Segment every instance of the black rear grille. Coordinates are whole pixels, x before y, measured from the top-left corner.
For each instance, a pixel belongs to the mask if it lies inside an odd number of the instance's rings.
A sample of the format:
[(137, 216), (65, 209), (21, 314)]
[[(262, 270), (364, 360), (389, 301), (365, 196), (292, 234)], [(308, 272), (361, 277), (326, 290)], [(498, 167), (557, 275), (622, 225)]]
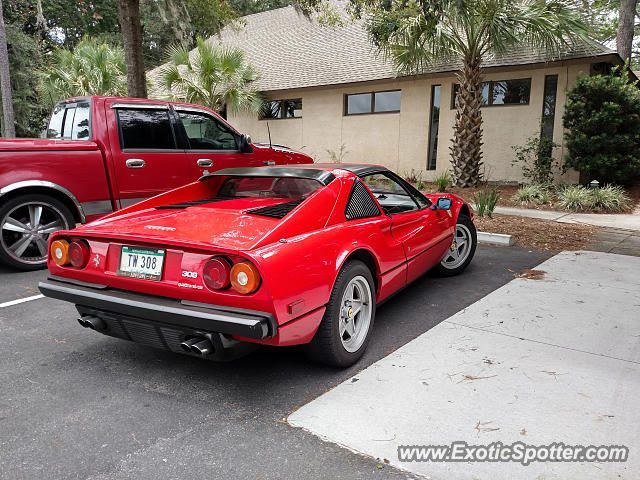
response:
[(159, 209), (185, 209), (192, 206), (196, 206), (211, 203), (225, 201), (235, 199), (232, 197), (214, 197), (216, 198), (202, 199), (176, 203), (167, 205), (157, 206), (154, 208)]
[(279, 219), (283, 218), (300, 204), (303, 200), (297, 200), (255, 209), (246, 211), (250, 214), (262, 216)]
[(345, 212), (346, 220), (357, 219), (374, 217), (382, 215), (375, 201), (367, 189), (361, 181), (356, 180), (352, 188)]

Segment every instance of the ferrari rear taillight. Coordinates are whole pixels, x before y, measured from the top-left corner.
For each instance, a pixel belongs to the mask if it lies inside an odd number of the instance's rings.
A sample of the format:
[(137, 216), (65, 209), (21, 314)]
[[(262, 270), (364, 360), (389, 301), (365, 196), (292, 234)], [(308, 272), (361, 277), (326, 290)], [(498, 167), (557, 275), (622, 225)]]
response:
[(250, 294), (257, 290), (260, 284), (260, 276), (256, 267), (251, 263), (245, 260), (244, 262), (236, 263), (231, 270), (230, 279), (233, 289), (242, 294)]
[(51, 243), (50, 252), (51, 257), (56, 264), (60, 266), (68, 265), (69, 261), (69, 257), (68, 255), (69, 243), (65, 240), (56, 240)]
[(89, 260), (90, 254), (90, 249), (88, 245), (85, 241), (81, 240), (79, 241), (75, 241), (70, 244), (68, 248), (68, 255), (71, 265), (77, 268), (82, 268), (86, 266)]
[(230, 260), (222, 256), (217, 256), (210, 259), (205, 265), (203, 271), (204, 282), (209, 289), (216, 290), (224, 289), (228, 287), (230, 283), (230, 275), (232, 264)]

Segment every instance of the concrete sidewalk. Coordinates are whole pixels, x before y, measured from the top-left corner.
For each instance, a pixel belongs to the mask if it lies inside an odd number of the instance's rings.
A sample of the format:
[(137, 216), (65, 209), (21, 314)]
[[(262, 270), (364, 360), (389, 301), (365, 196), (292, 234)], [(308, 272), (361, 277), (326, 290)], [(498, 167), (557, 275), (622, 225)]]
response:
[[(447, 480), (464, 479), (635, 479), (640, 468), (640, 411), (637, 407), (640, 389), (640, 258), (594, 252), (563, 252), (535, 268), (544, 272), (539, 280), (517, 278), (432, 329), (290, 415), (289, 424), (306, 429), (323, 438), (427, 478)], [(484, 462), (480, 463), (400, 462), (396, 451), (399, 445), (447, 445), (456, 440), (476, 445), (521, 442), (534, 446), (560, 442), (575, 445), (626, 445), (631, 453), (626, 463), (570, 463), (542, 462), (529, 464)]]
[(499, 206), (495, 208), (494, 213), (506, 215), (521, 216), (555, 221), (563, 223), (578, 223), (611, 228), (640, 231), (640, 212), (637, 210), (630, 214), (590, 214), (563, 212), (509, 207), (501, 207)]

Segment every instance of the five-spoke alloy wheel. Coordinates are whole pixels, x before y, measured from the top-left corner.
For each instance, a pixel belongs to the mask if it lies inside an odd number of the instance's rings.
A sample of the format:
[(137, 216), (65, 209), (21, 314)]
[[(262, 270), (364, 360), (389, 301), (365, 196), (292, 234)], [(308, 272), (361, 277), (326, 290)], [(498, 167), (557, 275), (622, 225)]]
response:
[(56, 231), (71, 228), (75, 225), (72, 214), (65, 205), (53, 198), (43, 195), (23, 195), (9, 200), (0, 209), (0, 259), (5, 263), (22, 270), (33, 270), (45, 267), (48, 251), (48, 240), (50, 235)]
[(307, 355), (312, 359), (319, 362), (338, 367), (347, 367), (355, 363), (363, 355), (369, 340), (375, 318), (376, 304), (374, 280), (370, 269), (362, 262), (358, 260), (351, 260), (344, 265), (337, 277), (322, 321), (312, 341), (304, 347)]
[(474, 225), (469, 217), (461, 213), (459, 214), (452, 242), (449, 248), (437, 268), (438, 272), (442, 275), (447, 276), (455, 275), (463, 271), (471, 261), (475, 253), (477, 242), (477, 233)]

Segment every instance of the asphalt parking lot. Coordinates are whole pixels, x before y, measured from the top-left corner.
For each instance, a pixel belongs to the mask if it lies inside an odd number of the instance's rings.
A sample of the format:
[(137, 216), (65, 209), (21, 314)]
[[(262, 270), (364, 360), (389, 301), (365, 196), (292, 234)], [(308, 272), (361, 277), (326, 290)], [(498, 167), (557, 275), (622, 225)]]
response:
[[(459, 277), (441, 279), (428, 274), (378, 309), (372, 340), (363, 359), (351, 369), (336, 370), (307, 362), (297, 348), (263, 348), (245, 358), (229, 363), (215, 363), (145, 347), (84, 330), (76, 323), (77, 313), (72, 306), (52, 299), (43, 298), (0, 308), (0, 479), (68, 479), (181, 478), (203, 476), (210, 478), (275, 479), (304, 477), (308, 479), (407, 478), (407, 474), (389, 466), (377, 467), (378, 462), (321, 440), (303, 430), (290, 427), (282, 420), (286, 415), (514, 278), (514, 271), (534, 267), (552, 254), (513, 248), (480, 246), (469, 269)], [(19, 273), (0, 267), (0, 303), (38, 294), (37, 282), (46, 277), (46, 272)]]

